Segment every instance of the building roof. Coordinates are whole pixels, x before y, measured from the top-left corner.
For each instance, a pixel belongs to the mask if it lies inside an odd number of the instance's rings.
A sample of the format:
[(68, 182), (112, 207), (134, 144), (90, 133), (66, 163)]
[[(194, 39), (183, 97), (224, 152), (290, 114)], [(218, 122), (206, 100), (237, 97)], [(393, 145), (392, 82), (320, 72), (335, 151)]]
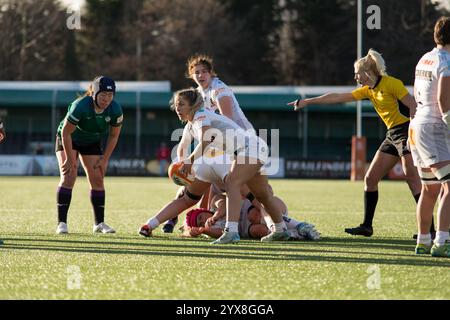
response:
[[(74, 100), (85, 93), (90, 82), (86, 81), (76, 82), (14, 82), (0, 81), (0, 108), (43, 107), (50, 107), (65, 108)], [(286, 104), (300, 97), (308, 97), (320, 95), (329, 92), (351, 92), (355, 87), (312, 87), (308, 86), (302, 87), (281, 87), (269, 86), (265, 87), (245, 86), (231, 86), (243, 110), (256, 111), (290, 111)], [(138, 105), (142, 109), (167, 109), (171, 98), (173, 94), (168, 81), (145, 82), (122, 82), (118, 81), (117, 86), (116, 100), (126, 109), (135, 109)], [(352, 113), (356, 112), (355, 103), (346, 103), (337, 105), (318, 105), (313, 108), (308, 108), (308, 112), (327, 112)], [(368, 101), (363, 101), (363, 112), (373, 112), (372, 104)]]

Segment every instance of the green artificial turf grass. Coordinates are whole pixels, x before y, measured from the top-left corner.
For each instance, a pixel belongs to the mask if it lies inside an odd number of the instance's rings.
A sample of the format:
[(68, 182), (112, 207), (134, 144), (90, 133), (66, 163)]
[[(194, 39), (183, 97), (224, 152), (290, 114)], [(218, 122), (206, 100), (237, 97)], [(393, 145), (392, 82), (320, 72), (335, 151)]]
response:
[(254, 240), (242, 240), (238, 245), (210, 246), (210, 239), (201, 238), (191, 239), (181, 237), (180, 233), (164, 234), (159, 227), (152, 238), (143, 238), (137, 234), (139, 227), (175, 196), (177, 187), (164, 178), (106, 178), (106, 222), (116, 229), (117, 233), (112, 235), (92, 234), (93, 218), (86, 179), (80, 176), (75, 187), (68, 221), (69, 235), (55, 235), (56, 223), (55, 193), (58, 177), (0, 177), (2, 203), (0, 219), (0, 237), (5, 243), (0, 248), (0, 299), (212, 299), (216, 300), (281, 299), (450, 299), (450, 259), (414, 255), (415, 203), (405, 182), (380, 182), (380, 196), (374, 223), (374, 234), (371, 238), (353, 237), (343, 232), (344, 227), (354, 227), (363, 221), (363, 184), (359, 182), (328, 180), (271, 180), (275, 193), (287, 203), (292, 217), (314, 223), (324, 238), (317, 242), (294, 241), (279, 243), (264, 243)]

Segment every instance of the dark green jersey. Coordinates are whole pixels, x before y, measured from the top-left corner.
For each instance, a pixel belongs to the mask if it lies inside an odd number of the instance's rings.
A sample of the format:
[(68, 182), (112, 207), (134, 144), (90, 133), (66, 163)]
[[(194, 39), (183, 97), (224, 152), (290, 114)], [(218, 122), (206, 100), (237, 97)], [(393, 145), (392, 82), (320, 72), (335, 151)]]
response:
[(69, 107), (68, 113), (63, 121), (59, 125), (57, 134), (60, 138), (65, 119), (76, 126), (76, 130), (71, 135), (73, 141), (80, 145), (84, 145), (96, 143), (108, 134), (109, 130), (109, 126), (121, 126), (123, 121), (123, 114), (121, 106), (113, 100), (109, 106), (101, 113), (97, 114), (94, 109), (94, 105), (93, 98), (89, 96), (85, 96), (74, 101)]

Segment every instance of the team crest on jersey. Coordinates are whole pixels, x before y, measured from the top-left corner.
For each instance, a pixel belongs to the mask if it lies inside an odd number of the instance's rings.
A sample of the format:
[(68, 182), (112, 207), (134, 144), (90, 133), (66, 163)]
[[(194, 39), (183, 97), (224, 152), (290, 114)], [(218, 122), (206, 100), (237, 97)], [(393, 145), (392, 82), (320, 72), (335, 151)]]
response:
[(108, 124), (111, 120), (111, 117), (107, 116), (106, 118), (105, 116), (105, 120)]

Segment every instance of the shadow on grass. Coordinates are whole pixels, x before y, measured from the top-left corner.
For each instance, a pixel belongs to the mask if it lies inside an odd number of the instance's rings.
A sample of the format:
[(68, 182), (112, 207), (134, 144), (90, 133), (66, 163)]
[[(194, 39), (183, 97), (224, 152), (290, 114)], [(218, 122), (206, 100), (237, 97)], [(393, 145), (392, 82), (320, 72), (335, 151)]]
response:
[[(408, 257), (414, 249), (415, 241), (396, 238), (351, 238), (347, 237), (341, 238), (326, 237), (318, 241), (293, 241), (270, 243), (265, 243), (261, 247), (261, 242), (257, 240), (242, 239), (238, 246), (239, 250), (273, 251), (275, 246), (277, 251), (281, 252), (308, 251), (307, 247), (323, 247), (323, 249), (310, 250), (314, 252), (329, 253), (347, 253), (343, 251), (334, 251), (329, 249), (340, 247), (350, 249), (348, 253), (359, 254), (375, 254), (389, 256), (401, 256), (397, 251), (406, 251)], [(129, 246), (143, 246), (154, 245), (156, 240), (158, 245), (176, 248), (177, 245), (164, 243), (160, 243), (161, 241), (182, 242), (184, 248), (191, 246), (198, 249), (203, 248), (210, 250), (214, 248), (219, 248), (222, 250), (235, 250), (235, 246), (212, 246), (208, 243), (213, 240), (205, 238), (193, 238), (170, 235), (158, 235), (147, 238), (140, 236), (94, 235), (90, 234), (73, 234), (53, 236), (42, 234), (27, 235), (27, 238), (4, 238), (5, 240), (28, 241), (54, 242), (80, 244), (106, 245)], [(361, 249), (371, 250), (376, 249), (383, 249), (383, 252), (363, 252)], [(84, 240), (83, 239), (77, 240), (72, 238), (86, 237), (90, 239)], [(92, 241), (93, 236), (99, 240)], [(206, 247), (200, 244), (207, 242)], [(36, 239), (36, 237), (41, 237), (46, 239)], [(133, 240), (125, 242), (119, 240)]]
[[(128, 248), (124, 249), (93, 247), (73, 247), (57, 245), (31, 244), (9, 244), (8, 240), (21, 240), (19, 239), (6, 239), (6, 242), (0, 249), (6, 249), (78, 253), (108, 254), (119, 255), (132, 255), (155, 256), (199, 258), (218, 259), (257, 260), (266, 261), (306, 261), (325, 262), (348, 263), (359, 263), (393, 265), (421, 266), (450, 267), (450, 261), (447, 259), (442, 259), (420, 256), (416, 256), (412, 253), (407, 255), (391, 254), (391, 259), (375, 257), (352, 257), (347, 255), (369, 254), (378, 256), (383, 254), (375, 252), (357, 252), (328, 251), (309, 249), (293, 250), (286, 248), (288, 250), (280, 250), (280, 246), (258, 247), (243, 246), (241, 245), (213, 247), (211, 246), (182, 246), (178, 245), (154, 243), (146, 249), (140, 248)], [(106, 244), (103, 242), (91, 242), (77, 241), (74, 243), (93, 244)], [(74, 241), (56, 240), (51, 240), (51, 242), (70, 243)], [(247, 250), (249, 249), (254, 250), (258, 252), (244, 252), (239, 250)], [(207, 251), (200, 251), (197, 249), (204, 249), (207, 248)], [(261, 251), (271, 251), (269, 254)], [(32, 241), (30, 238), (24, 241)], [(330, 253), (337, 254), (339, 255), (330, 255)], [(40, 240), (42, 243), (46, 240)]]
[[(43, 242), (40, 244), (22, 244), (20, 243), (8, 244), (10, 248), (13, 244), (18, 247), (41, 248), (48, 248), (71, 249), (87, 249), (96, 254), (95, 248), (88, 245), (96, 245), (97, 249), (106, 250), (118, 249), (119, 248), (111, 248), (117, 245), (132, 247), (123, 249), (128, 251), (145, 250), (141, 247), (150, 248), (154, 250), (167, 252), (167, 250), (179, 249), (183, 252), (192, 252), (193, 250), (197, 253), (201, 253), (203, 248), (205, 254), (220, 252), (228, 254), (231, 250), (239, 254), (258, 254), (261, 256), (273, 257), (275, 255), (294, 255), (298, 253), (306, 254), (311, 253), (319, 253), (324, 255), (333, 254), (346, 255), (350, 254), (367, 255), (373, 255), (400, 258), (398, 257), (410, 257), (410, 254), (387, 253), (356, 251), (348, 251), (326, 250), (309, 247), (295, 248), (286, 245), (291, 242), (266, 243), (262, 244), (253, 240), (253, 247), (250, 239), (247, 244), (244, 240), (237, 245), (230, 245), (220, 246), (208, 244), (203, 246), (204, 241), (195, 241), (201, 244), (195, 244), (191, 238), (190, 244), (173, 244), (165, 242), (162, 243), (149, 240), (144, 240), (139, 243), (107, 242), (55, 240), (48, 240), (14, 239), (20, 242)], [(157, 250), (162, 247), (164, 250)], [(42, 244), (50, 242), (48, 245)], [(54, 245), (52, 243), (59, 243)], [(83, 246), (78, 245), (83, 244)]]
[(322, 246), (336, 246), (340, 247), (363, 248), (376, 248), (394, 250), (405, 251), (409, 251), (414, 250), (415, 244), (415, 240), (412, 239), (410, 240), (394, 238), (333, 238), (324, 237), (320, 241), (316, 242), (305, 242), (311, 244)]
[[(98, 241), (86, 240), (75, 240), (69, 239), (75, 235), (65, 235), (43, 239), (37, 239), (31, 236), (28, 238), (3, 238), (6, 240), (25, 242), (43, 242), (67, 244), (102, 245), (127, 246), (142, 246), (157, 245), (169, 248), (183, 248), (208, 249), (233, 250), (237, 249), (242, 250), (268, 251), (289, 252), (303, 252), (307, 251), (311, 252), (328, 253), (347, 253), (344, 251), (334, 251), (333, 248), (340, 247), (351, 249), (348, 253), (369, 254), (374, 254), (390, 256), (402, 256), (396, 252), (364, 252), (359, 249), (373, 249), (380, 248), (392, 251), (403, 251), (412, 252), (414, 248), (414, 244), (410, 241), (402, 240), (397, 240), (379, 239), (380, 242), (363, 239), (352, 239), (352, 240), (336, 238), (324, 238), (319, 241), (293, 241), (270, 243), (266, 243), (262, 244), (259, 240), (251, 240), (245, 239), (241, 240), (238, 246), (229, 245), (223, 246), (213, 246), (209, 244), (212, 240), (204, 238), (175, 237), (155, 236), (149, 238), (135, 237), (101, 237)], [(120, 239), (129, 240), (134, 240), (133, 242), (111, 241)], [(184, 244), (171, 244), (166, 242), (181, 242)], [(311, 247), (325, 247), (318, 249), (307, 249)], [(388, 245), (381, 243), (390, 243)], [(203, 245), (206, 241), (207, 245)]]
[[(272, 243), (266, 243), (263, 245), (278, 245), (281, 243), (295, 245), (323, 246), (330, 247), (337, 247), (358, 248), (373, 249), (377, 248), (404, 251), (414, 251), (415, 243), (413, 239), (410, 240), (395, 238), (345, 238), (324, 237), (318, 241), (292, 241)], [(184, 241), (187, 239), (179, 238), (170, 238), (171, 241)], [(259, 242), (258, 240), (249, 240), (245, 239), (246, 241)]]

